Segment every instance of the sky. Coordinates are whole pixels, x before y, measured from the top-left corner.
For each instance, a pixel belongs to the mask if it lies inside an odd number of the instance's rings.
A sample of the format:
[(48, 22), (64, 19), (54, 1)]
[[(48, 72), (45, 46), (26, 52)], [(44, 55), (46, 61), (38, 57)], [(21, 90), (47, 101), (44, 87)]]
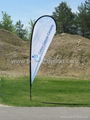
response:
[(70, 7), (72, 8), (73, 12), (76, 12), (77, 11), (77, 7), (82, 3), (86, 1), (84, 0), (0, 0), (0, 21), (2, 16), (1, 11), (7, 12), (10, 16), (11, 16), (13, 21), (14, 21), (14, 25), (16, 21), (21, 20), (24, 25), (27, 26), (27, 25), (30, 20), (30, 19), (35, 20), (39, 17), (43, 15), (52, 15), (53, 10), (54, 12), (55, 6), (56, 8), (59, 4), (60, 3), (63, 1), (67, 2)]

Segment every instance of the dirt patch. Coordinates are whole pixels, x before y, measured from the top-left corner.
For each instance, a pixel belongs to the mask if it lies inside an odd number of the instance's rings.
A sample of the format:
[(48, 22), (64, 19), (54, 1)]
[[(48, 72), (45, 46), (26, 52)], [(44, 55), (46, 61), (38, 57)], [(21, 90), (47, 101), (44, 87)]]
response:
[[(72, 35), (64, 33), (63, 34), (55, 36), (52, 43), (49, 48), (47, 53), (44, 59), (44, 61), (40, 69), (38, 74), (40, 75), (51, 76), (77, 76), (75, 77), (82, 76), (89, 76), (90, 74), (90, 39), (87, 39), (78, 35)], [(26, 42), (17, 37), (14, 33), (13, 35), (12, 33), (5, 30), (0, 30), (0, 75), (7, 75), (14, 76), (29, 75), (29, 42)]]
[(85, 38), (78, 35), (72, 35), (64, 33), (64, 34), (59, 35), (55, 36), (55, 37), (45, 57), (43, 65), (41, 67), (39, 74), (47, 75), (62, 76), (78, 76), (76, 77), (84, 75), (86, 76), (90, 75), (90, 40)]

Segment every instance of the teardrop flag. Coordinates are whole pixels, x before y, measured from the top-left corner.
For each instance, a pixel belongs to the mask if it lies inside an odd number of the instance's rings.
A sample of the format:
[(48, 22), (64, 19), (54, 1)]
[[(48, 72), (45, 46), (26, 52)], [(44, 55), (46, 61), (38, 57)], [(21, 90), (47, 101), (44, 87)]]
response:
[(43, 61), (45, 55), (49, 47), (50, 43), (51, 43), (54, 36), (56, 32), (56, 23), (54, 19), (53, 18), (53, 17), (46, 15), (41, 17), (35, 22), (33, 29), (31, 40), (30, 49), (30, 84), (32, 85), (34, 78), (35, 80), (35, 76), (36, 76), (41, 64)]

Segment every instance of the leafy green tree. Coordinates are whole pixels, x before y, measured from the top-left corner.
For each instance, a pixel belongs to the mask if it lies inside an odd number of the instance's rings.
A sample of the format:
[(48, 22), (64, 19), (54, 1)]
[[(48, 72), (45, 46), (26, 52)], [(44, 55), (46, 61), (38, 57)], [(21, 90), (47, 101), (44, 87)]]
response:
[(90, 38), (90, 0), (86, 0), (84, 4), (83, 2), (78, 8), (79, 12), (78, 15), (79, 27), (83, 36), (86, 37)]
[(90, 13), (90, 0), (86, 0), (85, 3), (85, 4), (88, 14), (90, 14), (89, 11)]
[(90, 37), (90, 0), (86, 0), (85, 4), (87, 13), (87, 24), (88, 34), (89, 39)]
[(64, 33), (62, 32), (69, 33), (73, 33), (74, 32), (75, 34), (76, 30), (75, 29), (77, 28), (75, 24), (74, 25), (75, 20), (75, 16), (76, 17), (74, 13), (72, 13), (71, 9), (67, 4), (66, 2), (61, 2), (63, 3), (60, 3), (58, 7), (55, 8), (55, 12), (53, 12), (53, 17), (55, 18), (57, 25), (57, 33)]
[(0, 21), (0, 29), (2, 29), (2, 25)]
[(27, 37), (27, 31), (28, 30), (24, 29), (24, 24), (22, 24), (20, 20), (18, 21), (17, 21), (15, 26), (16, 30), (16, 33), (21, 39), (26, 40), (27, 39), (26, 35)]
[(31, 40), (31, 36), (32, 32), (34, 26), (35, 20), (30, 20), (29, 25), (29, 32), (28, 30), (29, 36), (29, 40)]
[(0, 23), (0, 28), (13, 32), (14, 32), (15, 29), (14, 28), (13, 21), (11, 20), (11, 16), (9, 16), (6, 12), (2, 12), (2, 21)]

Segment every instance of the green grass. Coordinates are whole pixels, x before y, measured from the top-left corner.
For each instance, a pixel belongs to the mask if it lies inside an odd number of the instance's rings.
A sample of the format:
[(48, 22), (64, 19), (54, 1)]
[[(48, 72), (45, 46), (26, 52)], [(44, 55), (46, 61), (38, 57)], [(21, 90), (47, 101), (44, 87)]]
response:
[(50, 77), (50, 78), (37, 77), (33, 84), (32, 91), (32, 101), (30, 101), (29, 92), (29, 77), (25, 77), (13, 78), (7, 78), (1, 77), (0, 80), (0, 104), (3, 104), (17, 106), (76, 106), (86, 106), (90, 107), (90, 80), (84, 80), (64, 78), (54, 78)]

